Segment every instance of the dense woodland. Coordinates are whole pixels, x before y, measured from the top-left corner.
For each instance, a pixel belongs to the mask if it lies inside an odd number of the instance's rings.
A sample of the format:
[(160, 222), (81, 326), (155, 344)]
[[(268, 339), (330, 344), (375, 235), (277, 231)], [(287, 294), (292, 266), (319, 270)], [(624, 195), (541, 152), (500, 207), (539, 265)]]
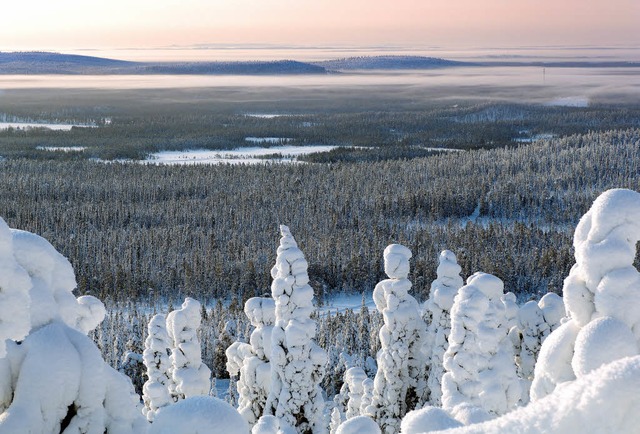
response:
[(559, 289), (572, 264), (571, 229), (597, 195), (611, 186), (640, 190), (640, 129), (574, 136), (522, 145), (515, 149), (476, 150), (398, 161), (299, 165), (164, 167), (72, 161), (3, 160), (0, 175), (0, 213), (9, 225), (42, 234), (71, 259), (78, 276), (79, 293), (93, 294), (105, 300), (179, 300), (189, 295), (209, 303), (216, 298), (244, 300), (268, 291), (278, 223), (287, 223), (294, 230), (311, 266), (309, 272), (318, 300), (335, 291), (369, 292), (381, 276), (381, 252), (389, 242), (405, 243), (414, 253), (412, 276), (417, 298), (426, 299), (429, 283), (435, 276), (435, 261), (440, 250), (447, 248), (456, 252), (465, 276), (479, 270), (498, 275), (521, 300)]

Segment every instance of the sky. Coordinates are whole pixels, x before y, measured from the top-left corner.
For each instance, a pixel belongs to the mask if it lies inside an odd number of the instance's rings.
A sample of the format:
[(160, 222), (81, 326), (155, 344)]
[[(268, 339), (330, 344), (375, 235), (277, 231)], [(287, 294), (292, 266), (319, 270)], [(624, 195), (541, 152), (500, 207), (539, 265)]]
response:
[(388, 45), (454, 47), (537, 46), (583, 46), (640, 45), (640, 0), (314, 0), (54, 0), (10, 0), (3, 3), (0, 13), (0, 50), (64, 50), (84, 48), (141, 48), (206, 44), (287, 44), (311, 46), (324, 45), (354, 45), (367, 46)]

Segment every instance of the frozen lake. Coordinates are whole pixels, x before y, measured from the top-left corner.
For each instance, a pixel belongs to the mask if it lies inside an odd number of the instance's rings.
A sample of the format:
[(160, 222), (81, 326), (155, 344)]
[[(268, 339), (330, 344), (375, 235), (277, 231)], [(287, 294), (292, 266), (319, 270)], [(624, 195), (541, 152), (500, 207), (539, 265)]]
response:
[[(271, 147), (253, 147), (241, 148), (230, 150), (198, 150), (176, 151), (167, 151), (151, 154), (149, 159), (142, 161), (147, 164), (175, 165), (216, 164), (262, 164), (270, 162), (287, 163), (294, 163), (296, 157), (309, 154), (330, 151), (338, 146), (273, 146)], [(274, 158), (266, 158), (275, 154), (279, 154), (279, 156)]]
[(48, 123), (26, 122), (0, 122), (0, 130), (5, 130), (10, 128), (19, 129), (46, 128), (46, 129), (64, 131), (69, 131), (73, 127), (86, 127), (88, 128), (96, 126), (89, 125), (69, 124)]

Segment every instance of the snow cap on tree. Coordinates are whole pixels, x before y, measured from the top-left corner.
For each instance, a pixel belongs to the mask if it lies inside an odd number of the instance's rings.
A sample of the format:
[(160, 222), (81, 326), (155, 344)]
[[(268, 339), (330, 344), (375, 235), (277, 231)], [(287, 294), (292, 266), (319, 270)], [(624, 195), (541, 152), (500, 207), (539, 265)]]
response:
[(398, 431), (401, 417), (416, 406), (426, 389), (425, 362), (422, 352), (423, 341), (426, 327), (420, 315), (418, 303), (408, 292), (412, 283), (408, 280), (411, 251), (405, 247), (394, 243), (384, 250), (385, 271), (389, 278), (378, 283), (374, 289), (373, 298), (377, 308), (383, 315), (384, 323), (379, 333), (382, 350), (378, 352), (378, 369), (374, 382), (374, 389), (371, 401), (365, 412), (378, 423), (383, 433), (394, 433)]
[[(75, 287), (75, 277), (70, 262), (41, 237), (24, 231), (8, 230), (4, 221), (0, 221), (0, 317), (2, 325), (11, 325), (11, 333), (4, 332), (2, 341), (7, 350), (0, 362), (0, 432), (59, 432), (62, 424), (66, 425), (65, 432), (101, 432), (136, 433), (145, 431), (146, 423), (138, 407), (139, 397), (134, 393), (129, 380), (104, 363), (96, 344), (84, 334), (97, 325), (104, 312), (102, 304), (92, 297), (75, 298), (72, 292)], [(12, 340), (5, 339), (21, 339), (20, 345)]]
[(349, 399), (345, 415), (346, 419), (349, 419), (360, 415), (360, 408), (364, 391), (364, 387), (363, 383), (368, 377), (362, 368), (358, 367), (350, 367), (345, 373), (345, 383), (348, 384), (348, 393)]
[(448, 250), (443, 250), (439, 256), (439, 264), (437, 268), (437, 279), (432, 282), (430, 296), (440, 309), (450, 311), (453, 301), (458, 289), (464, 285), (462, 277), (460, 276), (461, 268), (454, 253)]
[(169, 373), (170, 365), (169, 353), (172, 343), (169, 337), (166, 327), (166, 315), (156, 314), (150, 321), (148, 325), (148, 335), (145, 341), (145, 349), (143, 353), (143, 360), (144, 364), (147, 368), (147, 375), (148, 379), (143, 386), (143, 399), (145, 406), (143, 412), (149, 421), (152, 421), (158, 409), (170, 404), (173, 402), (169, 389), (169, 384), (173, 382)]
[(208, 394), (211, 388), (211, 371), (201, 360), (201, 348), (197, 333), (201, 320), (201, 307), (199, 302), (191, 298), (186, 298), (180, 309), (170, 312), (166, 320), (169, 337), (173, 340), (172, 351), (170, 358), (171, 362), (171, 373), (175, 389), (170, 391), (174, 397), (178, 399)]
[(0, 357), (4, 357), (6, 353), (6, 339), (21, 340), (29, 333), (31, 326), (29, 307), (30, 300), (29, 293), (32, 286), (31, 279), (25, 269), (19, 265), (14, 256), (14, 249), (12, 231), (1, 217), (0, 220)]
[(426, 400), (433, 405), (440, 405), (441, 397), (441, 381), (444, 373), (443, 356), (448, 346), (448, 342), (451, 326), (450, 311), (459, 288), (463, 286), (463, 280), (460, 275), (461, 270), (454, 253), (448, 250), (443, 250), (439, 256), (439, 264), (437, 270), (437, 279), (432, 282), (430, 296), (425, 303), (424, 314), (428, 324), (423, 351), (428, 360), (427, 383), (429, 394)]
[(559, 295), (551, 292), (545, 294), (538, 303), (539, 308), (541, 309), (545, 321), (550, 327), (551, 331), (552, 331), (559, 327), (563, 319), (566, 318), (566, 312), (563, 300)]
[[(564, 282), (563, 299), (569, 319), (548, 337), (542, 347), (531, 392), (532, 401), (541, 398), (552, 392), (561, 381), (570, 381), (585, 375), (601, 365), (623, 357), (638, 354), (640, 345), (640, 273), (633, 267), (637, 244), (640, 239), (640, 193), (624, 189), (613, 189), (605, 192), (596, 199), (590, 209), (581, 219), (576, 228), (573, 242), (576, 262)], [(555, 351), (562, 344), (574, 350)]]
[(442, 380), (442, 400), (444, 409), (454, 412), (457, 406), (466, 404), (483, 409), (487, 412), (499, 415), (507, 412), (514, 408), (520, 398), (520, 387), (514, 363), (513, 346), (508, 337), (509, 330), (506, 324), (506, 309), (502, 299), (504, 285), (500, 279), (492, 275), (484, 273), (476, 273), (468, 278), (467, 285), (461, 288), (455, 299), (451, 312), (452, 327), (449, 339), (449, 346), (444, 356), (444, 366), (447, 371)]

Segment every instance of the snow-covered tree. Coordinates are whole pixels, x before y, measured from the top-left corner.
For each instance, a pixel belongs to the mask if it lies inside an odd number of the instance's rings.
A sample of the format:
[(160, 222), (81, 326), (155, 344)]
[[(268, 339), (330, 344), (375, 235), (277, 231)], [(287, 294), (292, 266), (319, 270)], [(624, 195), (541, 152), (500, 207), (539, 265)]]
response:
[(531, 390), (532, 401), (548, 395), (562, 382), (571, 381), (586, 375), (600, 366), (618, 359), (639, 354), (640, 347), (640, 273), (633, 266), (636, 255), (636, 247), (640, 237), (640, 193), (624, 189), (613, 189), (605, 192), (596, 199), (588, 212), (582, 217), (575, 230), (573, 243), (576, 262), (564, 282), (563, 299), (569, 319), (551, 334), (542, 345)]
[(167, 316), (166, 321), (168, 334), (172, 344), (170, 359), (171, 363), (170, 372), (173, 381), (169, 384), (171, 395), (175, 401), (193, 396), (208, 395), (211, 388), (211, 370), (201, 361), (201, 348), (197, 333), (201, 320), (201, 311), (199, 302), (191, 298), (186, 298), (180, 309), (170, 312)]
[(345, 382), (348, 386), (348, 394), (349, 398), (345, 414), (346, 420), (360, 415), (360, 409), (364, 392), (364, 387), (363, 382), (368, 378), (364, 370), (359, 367), (351, 367), (345, 373)]
[(374, 386), (374, 382), (371, 378), (367, 378), (362, 382), (363, 388), (363, 394), (361, 398), (361, 403), (359, 413), (362, 415), (366, 414), (368, 408), (371, 403), (373, 395)]
[(413, 409), (426, 388), (426, 381), (424, 370), (426, 362), (422, 354), (423, 343), (426, 327), (420, 315), (418, 303), (408, 292), (412, 286), (408, 278), (410, 269), (409, 260), (412, 256), (410, 250), (400, 244), (393, 244), (384, 249), (384, 260), (385, 272), (389, 278), (378, 283), (374, 290), (373, 297), (377, 308), (384, 316), (384, 323), (379, 332), (382, 349), (378, 354), (378, 369), (374, 382), (374, 389), (371, 403), (368, 407), (366, 413), (376, 420), (382, 431), (389, 434), (398, 432), (401, 418), (409, 411)]
[(145, 405), (143, 412), (149, 421), (152, 421), (158, 409), (170, 404), (173, 402), (169, 389), (172, 378), (169, 371), (171, 365), (169, 356), (172, 343), (169, 337), (166, 327), (166, 319), (165, 315), (157, 314), (151, 320), (148, 325), (148, 335), (145, 341), (145, 349), (143, 353), (143, 360), (146, 367), (148, 380), (143, 384), (143, 400)]
[(509, 330), (507, 326), (506, 307), (501, 299), (503, 295), (503, 282), (495, 276), (483, 273), (476, 273), (468, 278), (466, 285), (461, 288), (455, 298), (451, 313), (452, 326), (449, 338), (449, 346), (444, 356), (444, 365), (446, 372), (442, 381), (442, 401), (444, 409), (455, 412), (457, 406), (467, 404), (485, 410), (488, 414), (501, 415), (513, 409), (520, 399), (520, 387), (514, 362), (513, 346), (508, 336)]
[(463, 280), (460, 276), (461, 268), (457, 263), (456, 255), (447, 249), (440, 253), (437, 271), (437, 279), (432, 282), (430, 296), (424, 307), (424, 317), (428, 317), (430, 321), (427, 326), (427, 332), (425, 340), (425, 348), (424, 352), (428, 358), (427, 386), (430, 394), (427, 401), (435, 406), (439, 406), (441, 399), (441, 383), (444, 372), (443, 357), (448, 346), (448, 342), (451, 325), (450, 312), (457, 292), (463, 285)]
[(118, 370), (131, 379), (133, 385), (136, 393), (143, 394), (143, 389), (145, 367), (143, 359), (143, 353), (144, 349), (142, 343), (143, 333), (138, 312), (134, 309), (131, 313), (129, 324), (128, 337), (125, 347), (126, 351), (122, 357)]
[(301, 433), (322, 433), (326, 431), (323, 419), (324, 402), (319, 384), (323, 378), (326, 353), (314, 341), (316, 330), (316, 323), (310, 317), (314, 310), (313, 301), (313, 290), (309, 285), (307, 270), (308, 264), (287, 226), (281, 225), (280, 230), (282, 236), (277, 253), (276, 263), (271, 272), (273, 279), (271, 288), (275, 304), (275, 325), (272, 332), (271, 363), (271, 384), (264, 415), (273, 415), (280, 419), (280, 423), (294, 428)]
[(271, 367), (269, 361), (269, 356), (271, 352), (271, 335), (275, 318), (275, 304), (273, 299), (267, 298), (254, 297), (249, 299), (245, 304), (244, 312), (255, 328), (250, 337), (250, 344), (236, 342), (227, 349), (227, 368), (231, 376), (240, 375), (237, 387), (239, 396), (238, 407), (240, 413), (250, 425), (254, 425), (263, 413), (269, 391), (269, 385), (271, 378)]
[(139, 398), (134, 392), (129, 380), (106, 364), (97, 347), (85, 334), (97, 327), (104, 317), (105, 309), (100, 301), (89, 295), (76, 299), (72, 293), (76, 283), (72, 265), (44, 239), (31, 233), (9, 229), (5, 222), (0, 218), (0, 320), (3, 346), (0, 361), (0, 433), (7, 434), (28, 432), (47, 433), (67, 432), (100, 433), (138, 433), (146, 431), (146, 424), (138, 405)]

